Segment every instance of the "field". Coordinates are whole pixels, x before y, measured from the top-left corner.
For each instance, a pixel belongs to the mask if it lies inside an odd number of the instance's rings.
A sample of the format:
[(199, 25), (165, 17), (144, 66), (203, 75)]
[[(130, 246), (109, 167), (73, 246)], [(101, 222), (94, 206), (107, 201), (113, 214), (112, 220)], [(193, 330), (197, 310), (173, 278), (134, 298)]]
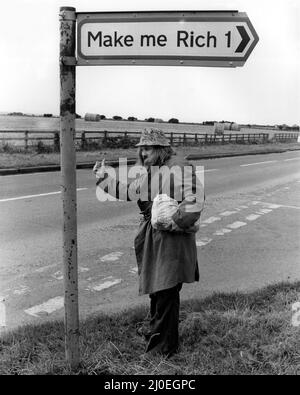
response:
[[(140, 132), (143, 128), (153, 127), (160, 128), (167, 132), (180, 132), (203, 133), (213, 133), (213, 127), (199, 124), (182, 124), (160, 123), (137, 121), (128, 121), (102, 120), (98, 122), (88, 122), (83, 119), (76, 119), (76, 131), (89, 130), (125, 131), (132, 132)], [(58, 118), (30, 117), (24, 116), (0, 116), (0, 132), (6, 130), (17, 130), (40, 131), (45, 131), (43, 132), (59, 130), (59, 125), (60, 119)]]

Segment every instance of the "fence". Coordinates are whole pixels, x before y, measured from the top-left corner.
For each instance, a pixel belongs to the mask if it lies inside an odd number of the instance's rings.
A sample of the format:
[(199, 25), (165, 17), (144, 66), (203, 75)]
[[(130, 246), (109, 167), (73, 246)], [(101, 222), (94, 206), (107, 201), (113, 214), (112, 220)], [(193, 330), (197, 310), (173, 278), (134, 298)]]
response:
[[(165, 135), (170, 139), (170, 144), (175, 146), (184, 145), (194, 145), (223, 144), (234, 143), (238, 144), (265, 143), (269, 141), (270, 137), (268, 133), (228, 133), (221, 135), (186, 132), (187, 133), (177, 132), (165, 132)], [(0, 131), (0, 143), (13, 141), (27, 150), (29, 146), (39, 142), (48, 142), (47, 145), (52, 145), (55, 150), (59, 151), (60, 144), (59, 131), (22, 131), (18, 130)], [(104, 131), (87, 130), (83, 131), (76, 131), (75, 139), (76, 145), (83, 149), (88, 148), (89, 144), (96, 141), (103, 144), (111, 143), (126, 139), (130, 143), (133, 145), (135, 141), (139, 141), (140, 132), (126, 131)], [(278, 133), (271, 136), (272, 141), (290, 142), (297, 141), (299, 133)], [(3, 137), (6, 133), (9, 137)]]
[(274, 142), (275, 141), (284, 142), (298, 141), (299, 133), (275, 133), (273, 137)]

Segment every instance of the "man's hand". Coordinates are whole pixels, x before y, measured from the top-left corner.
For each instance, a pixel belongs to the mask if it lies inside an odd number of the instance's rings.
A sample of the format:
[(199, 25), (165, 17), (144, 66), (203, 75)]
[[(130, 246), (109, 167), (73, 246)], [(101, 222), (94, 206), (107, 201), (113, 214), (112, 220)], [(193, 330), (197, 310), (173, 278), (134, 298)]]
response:
[(98, 160), (95, 164), (93, 168), (93, 172), (98, 180), (104, 177), (106, 171), (105, 166), (105, 159), (103, 159), (101, 163), (101, 165), (99, 161)]

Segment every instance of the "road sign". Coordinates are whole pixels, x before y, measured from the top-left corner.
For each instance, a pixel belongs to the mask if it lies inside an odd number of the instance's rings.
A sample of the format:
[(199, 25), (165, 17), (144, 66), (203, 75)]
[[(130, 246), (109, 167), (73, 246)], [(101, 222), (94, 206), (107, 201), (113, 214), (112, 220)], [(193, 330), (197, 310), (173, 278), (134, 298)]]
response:
[(235, 11), (164, 11), (160, 12), (133, 12), (111, 13), (77, 13), (77, 54), (78, 60), (77, 65), (157, 65), (234, 67), (243, 66), (259, 39), (246, 13), (242, 13)]

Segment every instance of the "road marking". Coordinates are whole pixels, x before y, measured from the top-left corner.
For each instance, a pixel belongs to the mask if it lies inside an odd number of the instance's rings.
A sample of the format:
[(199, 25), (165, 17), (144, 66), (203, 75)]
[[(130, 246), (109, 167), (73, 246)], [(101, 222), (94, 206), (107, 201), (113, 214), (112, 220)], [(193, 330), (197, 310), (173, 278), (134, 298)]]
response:
[(222, 236), (227, 233), (229, 233), (233, 230), (230, 229), (225, 228), (218, 230), (213, 234), (217, 236)]
[(53, 264), (39, 268), (35, 270), (34, 271), (34, 272), (41, 273), (45, 271), (54, 267), (56, 267), (59, 265), (57, 264)]
[(267, 205), (268, 208), (272, 209), (276, 209), (281, 207), (282, 206), (278, 204), (268, 203), (261, 202), (262, 204)]
[(57, 280), (63, 280), (63, 275), (61, 271), (59, 271), (55, 272), (55, 273), (50, 276), (54, 278)]
[[(44, 194), (29, 195), (16, 197), (4, 199), (0, 199), (0, 203), (3, 202), (13, 201), (26, 199), (31, 198), (41, 197), (53, 195), (61, 194), (61, 191), (54, 191), (56, 192), (42, 193)], [(89, 188), (77, 188), (77, 191), (81, 191), (86, 190)]]
[(263, 203), (260, 201), (252, 201), (252, 205), (257, 205)]
[(226, 211), (219, 214), (222, 216), (229, 216), (235, 213), (237, 213), (237, 211)]
[(226, 226), (231, 229), (236, 229), (241, 227), (247, 225), (245, 222), (237, 221), (235, 222)]
[(30, 290), (30, 288), (26, 286), (23, 286), (23, 284), (20, 288), (13, 291), (13, 294), (18, 295), (22, 295), (28, 293)]
[(201, 173), (206, 172), (217, 171), (220, 169), (205, 169), (203, 170), (196, 170), (196, 173)]
[(5, 301), (4, 297), (0, 296), (0, 329), (6, 327), (6, 310)]
[(107, 280), (108, 281), (104, 281), (104, 282), (94, 286), (90, 286), (85, 290), (92, 291), (100, 291), (111, 287), (114, 285), (118, 284), (123, 280), (121, 279), (115, 279), (109, 280), (109, 279), (113, 277), (111, 276), (103, 280)]
[(196, 240), (196, 245), (199, 247), (204, 246), (211, 242), (213, 240), (209, 238), (204, 238), (202, 239)]
[(296, 158), (285, 159), (284, 161), (291, 161), (296, 160), (300, 160), (300, 157)]
[(103, 262), (110, 261), (115, 261), (120, 259), (120, 258), (123, 254), (123, 252), (115, 252), (108, 254), (104, 256), (101, 258), (99, 259)]
[(53, 298), (39, 305), (34, 306), (28, 309), (24, 310), (25, 312), (26, 313), (35, 317), (39, 317), (39, 314), (42, 313), (50, 314), (57, 310), (58, 310), (64, 307), (64, 297), (60, 296)]
[(210, 224), (214, 222), (218, 221), (222, 218), (218, 217), (209, 217), (209, 218), (203, 221), (202, 220), (202, 224)]
[(253, 221), (260, 217), (260, 215), (252, 214), (251, 214), (245, 218), (249, 221)]
[(273, 211), (272, 209), (259, 209), (258, 214), (266, 214)]
[(268, 161), (260, 162), (245, 164), (239, 166), (241, 167), (252, 166), (257, 165), (271, 163), (279, 162), (276, 160), (272, 160), (274, 161)]
[(134, 267), (130, 269), (129, 272), (133, 274), (136, 274), (138, 271), (138, 267)]

